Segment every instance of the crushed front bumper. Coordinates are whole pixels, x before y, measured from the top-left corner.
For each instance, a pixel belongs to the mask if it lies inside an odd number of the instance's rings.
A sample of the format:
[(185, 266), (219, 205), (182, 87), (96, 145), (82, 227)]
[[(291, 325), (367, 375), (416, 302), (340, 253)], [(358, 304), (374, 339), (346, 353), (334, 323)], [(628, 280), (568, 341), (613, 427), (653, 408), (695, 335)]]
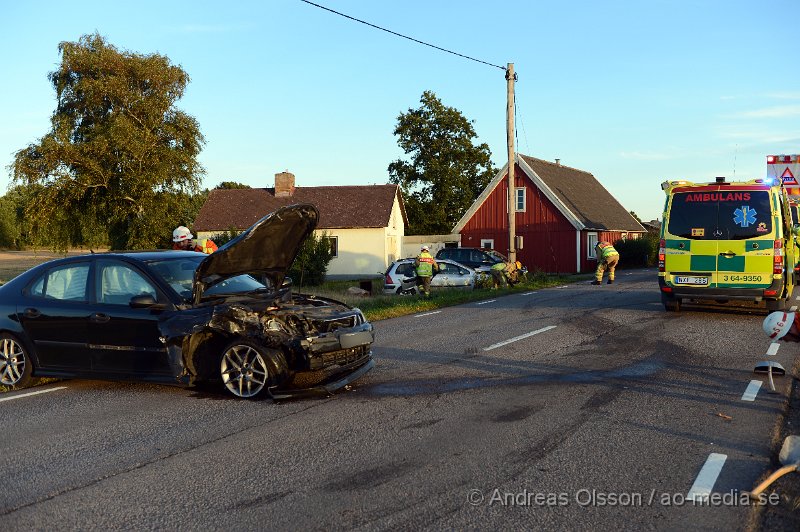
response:
[(342, 366), (352, 363), (369, 355), (371, 345), (374, 341), (374, 334), (373, 327), (370, 323), (366, 322), (355, 327), (342, 329), (301, 340), (300, 345), (306, 353), (306, 370), (321, 370), (334, 366)]
[(284, 388), (278, 387), (270, 389), (270, 394), (274, 400), (309, 397), (314, 396), (327, 396), (356, 380), (365, 374), (373, 368), (375, 363), (370, 355), (364, 360), (360, 360), (343, 367), (328, 379), (312, 387), (300, 388)]

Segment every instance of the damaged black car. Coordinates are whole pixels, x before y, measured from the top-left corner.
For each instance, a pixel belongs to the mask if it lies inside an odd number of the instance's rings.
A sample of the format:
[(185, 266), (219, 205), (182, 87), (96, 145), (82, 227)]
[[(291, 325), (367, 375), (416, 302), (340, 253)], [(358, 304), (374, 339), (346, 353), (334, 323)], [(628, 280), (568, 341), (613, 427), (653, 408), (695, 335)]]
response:
[(156, 382), (191, 386), (201, 382), (219, 383), (220, 387), (239, 398), (283, 398), (312, 393), (331, 393), (360, 377), (374, 366), (371, 348), (374, 338), (373, 328), (360, 310), (331, 299), (293, 292), (285, 276), (302, 243), (316, 227), (320, 215), (313, 205), (292, 205), (272, 212), (211, 255), (185, 251), (99, 253), (54, 260), (26, 271), (0, 288), (0, 384), (17, 389), (29, 385), (34, 377), (84, 378)]

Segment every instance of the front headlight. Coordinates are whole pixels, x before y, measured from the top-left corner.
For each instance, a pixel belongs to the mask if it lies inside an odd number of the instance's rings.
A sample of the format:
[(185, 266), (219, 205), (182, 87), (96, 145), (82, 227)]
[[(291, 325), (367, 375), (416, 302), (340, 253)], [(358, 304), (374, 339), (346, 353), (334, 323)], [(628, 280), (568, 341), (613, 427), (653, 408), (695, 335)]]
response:
[(285, 332), (286, 329), (282, 322), (281, 322), (276, 319), (272, 318), (266, 322), (265, 326), (268, 331), (281, 332)]

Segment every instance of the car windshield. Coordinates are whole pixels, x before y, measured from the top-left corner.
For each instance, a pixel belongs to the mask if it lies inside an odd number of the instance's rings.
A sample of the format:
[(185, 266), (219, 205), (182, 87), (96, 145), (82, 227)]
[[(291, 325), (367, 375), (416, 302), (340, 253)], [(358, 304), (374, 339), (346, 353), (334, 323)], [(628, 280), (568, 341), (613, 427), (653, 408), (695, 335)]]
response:
[(668, 232), (676, 237), (699, 240), (737, 240), (753, 238), (770, 234), (772, 230), (772, 212), (768, 191), (724, 191), (711, 193), (701, 192), (682, 192), (673, 194), (669, 219)]
[[(162, 278), (182, 297), (187, 299), (191, 298), (194, 273), (200, 263), (205, 257), (200, 256), (196, 257), (184, 257), (152, 261), (148, 263), (149, 267)], [(265, 284), (260, 282), (250, 275), (244, 274), (229, 278), (212, 286), (204, 292), (204, 296), (249, 292), (267, 288)]]
[(494, 259), (498, 262), (507, 262), (507, 258), (500, 253), (494, 250), (485, 250), (487, 254), (488, 254)]

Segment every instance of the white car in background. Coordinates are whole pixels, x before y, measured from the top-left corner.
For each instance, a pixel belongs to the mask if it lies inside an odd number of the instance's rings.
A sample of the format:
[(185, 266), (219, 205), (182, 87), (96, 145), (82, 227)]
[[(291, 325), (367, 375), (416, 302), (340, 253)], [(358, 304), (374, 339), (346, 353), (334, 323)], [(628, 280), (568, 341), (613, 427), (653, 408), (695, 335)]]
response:
[[(431, 281), (431, 289), (453, 288), (460, 289), (473, 289), (475, 285), (476, 273), (473, 269), (449, 259), (436, 259), (440, 271), (434, 275)], [(386, 271), (384, 275), (384, 294), (413, 294), (417, 293), (416, 284), (416, 275), (413, 258), (407, 258), (393, 262)]]

